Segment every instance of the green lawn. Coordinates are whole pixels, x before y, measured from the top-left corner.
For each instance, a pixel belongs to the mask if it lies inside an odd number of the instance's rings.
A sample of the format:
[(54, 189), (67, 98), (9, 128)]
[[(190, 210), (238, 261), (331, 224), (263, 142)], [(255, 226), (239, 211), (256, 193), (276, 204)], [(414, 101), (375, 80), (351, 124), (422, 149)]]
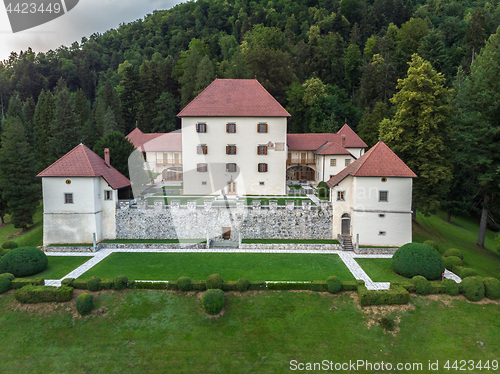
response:
[[(172, 200), (180, 200), (180, 204), (183, 205), (187, 205), (187, 201), (195, 200), (197, 203), (197, 205), (204, 205), (204, 201), (207, 200), (213, 200), (213, 197), (208, 196), (190, 197), (185, 197), (181, 195), (172, 195), (163, 198), (165, 205), (170, 205)], [(154, 205), (154, 201), (157, 200), (161, 200), (163, 195), (156, 197), (148, 197), (146, 200), (148, 201), (148, 205)]]
[(434, 240), (439, 244), (442, 254), (446, 249), (453, 248), (458, 248), (463, 252), (464, 258), (464, 266), (473, 268), (482, 276), (500, 276), (500, 255), (493, 252), (494, 246), (493, 240), (495, 235), (495, 232), (487, 231), (485, 245), (488, 250), (484, 250), (476, 246), (479, 224), (471, 218), (457, 217), (453, 217), (450, 223), (445, 221), (446, 213), (440, 212), (427, 218), (417, 212), (417, 224), (413, 223), (413, 242), (423, 242), (427, 240)]
[(21, 233), (21, 229), (14, 228), (14, 227), (10, 222), (10, 216), (4, 217), (6, 224), (0, 228), (0, 243), (10, 240), (17, 242), (19, 246), (41, 246), (43, 243), (43, 225), (42, 221), (43, 217), (43, 206), (41, 203), (37, 208), (36, 212), (34, 216), (34, 224), (28, 227), (28, 231), (24, 233)]
[(242, 239), (242, 243), (253, 244), (341, 244), (336, 240), (331, 240), (309, 239)]
[(392, 259), (376, 258), (357, 258), (356, 261), (371, 279), (375, 282), (385, 282), (402, 280), (406, 280), (408, 279), (394, 273), (391, 268)]
[(302, 186), (300, 185), (291, 185), (288, 187), (292, 190), (298, 190), (302, 189)]
[(65, 276), (78, 267), (84, 263), (92, 258), (91, 256), (48, 256), (48, 265), (47, 269), (33, 276), (28, 277), (26, 278), (39, 277), (49, 280), (50, 279), (60, 279)]
[[(121, 292), (95, 292), (96, 308), (105, 308), (106, 313), (102, 315), (95, 313), (83, 318), (76, 314), (75, 301), (22, 306), (14, 300), (13, 291), (0, 295), (0, 324), (3, 342), (0, 372), (15, 374), (69, 373), (73, 374), (96, 373), (170, 373), (198, 373), (251, 374), (292, 373), (289, 362), (319, 362), (326, 360), (340, 363), (359, 360), (390, 363), (422, 363), (423, 370), (403, 371), (429, 373), (428, 362), (439, 360), (440, 370), (435, 373), (453, 373), (442, 368), (447, 360), (491, 360), (500, 358), (500, 336), (498, 332), (500, 309), (497, 304), (478, 304), (466, 302), (463, 297), (441, 296), (446, 303), (434, 298), (413, 296), (410, 307), (381, 308), (383, 314), (376, 314), (368, 308), (361, 310), (349, 293), (334, 295), (323, 293), (278, 291), (268, 292), (226, 293), (226, 311), (220, 318), (208, 318), (202, 310), (199, 293), (185, 294), (161, 291), (130, 290)], [(384, 315), (399, 322), (395, 333), (386, 333), (377, 322)], [(399, 373), (395, 370), (376, 371), (359, 368), (360, 373), (378, 372)], [(477, 370), (467, 372), (484, 373)]]
[(210, 274), (219, 273), (225, 281), (236, 281), (243, 276), (252, 281), (302, 281), (325, 280), (332, 275), (336, 275), (343, 280), (355, 280), (352, 275), (340, 258), (336, 255), (312, 254), (267, 254), (233, 253), (114, 253), (79, 277), (86, 280), (92, 276), (98, 276), (102, 278), (113, 278), (122, 274), (132, 279), (143, 280), (176, 280), (182, 276), (187, 276), (194, 280), (202, 280), (207, 278)]

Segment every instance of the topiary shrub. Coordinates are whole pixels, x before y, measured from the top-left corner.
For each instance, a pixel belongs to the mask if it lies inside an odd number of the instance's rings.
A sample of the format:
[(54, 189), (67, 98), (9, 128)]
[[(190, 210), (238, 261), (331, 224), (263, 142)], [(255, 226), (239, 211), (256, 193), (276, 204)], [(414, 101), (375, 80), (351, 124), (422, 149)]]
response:
[(76, 308), (80, 315), (86, 315), (90, 313), (94, 306), (94, 302), (93, 295), (86, 293), (82, 293), (84, 294), (79, 295), (76, 300)]
[(323, 198), (328, 197), (329, 195), (329, 187), (326, 182), (322, 181), (318, 183), (317, 189), (318, 193), (318, 197)]
[(332, 276), (328, 278), (327, 278), (326, 282), (328, 290), (328, 292), (333, 293), (338, 293), (342, 288), (342, 283), (340, 279), (336, 276)]
[(241, 292), (243, 292), (247, 290), (250, 284), (250, 283), (247, 278), (243, 277), (239, 279), (237, 283), (237, 289)]
[(459, 274), (458, 275), (463, 279), (469, 277), (477, 276), (477, 272), (473, 269), (471, 268), (460, 268)]
[(457, 266), (462, 266), (463, 264), (462, 260), (459, 257), (455, 256), (448, 256), (450, 257), (445, 257), (444, 261), (446, 269), (452, 271)]
[(415, 287), (415, 291), (417, 294), (426, 295), (430, 293), (430, 284), (428, 280), (425, 277), (421, 276), (416, 276), (412, 278), (412, 282), (414, 283)]
[(207, 278), (205, 284), (206, 282), (206, 289), (222, 289), (222, 285), (223, 281), (222, 277), (218, 274), (213, 274), (208, 277)]
[(458, 295), (459, 291), (459, 284), (454, 281), (455, 280), (449, 279), (443, 279), (442, 283), (445, 287), (445, 293), (452, 296)]
[(462, 252), (458, 249), (454, 248), (449, 248), (444, 254), (445, 258), (446, 257), (454, 256), (460, 258), (463, 262), (463, 256)]
[(0, 249), (0, 258), (2, 257), (10, 251), (10, 249)]
[(435, 250), (439, 252), (439, 247), (438, 243), (432, 240), (427, 240), (426, 242), (425, 240), (423, 244), (430, 246), (435, 249)]
[(224, 306), (225, 300), (225, 296), (223, 291), (219, 289), (210, 289), (203, 293), (202, 300), (202, 306), (204, 310), (207, 314), (214, 315), (219, 314)]
[(191, 279), (188, 277), (181, 277), (176, 283), (179, 290), (184, 291), (190, 291), (191, 289)]
[(75, 280), (75, 278), (66, 278), (61, 281), (61, 285), (63, 285), (73, 287), (73, 283)]
[(87, 289), (91, 291), (98, 291), (100, 288), (101, 279), (98, 277), (91, 277), (87, 282)]
[(73, 288), (65, 286), (58, 287), (38, 285), (27, 285), (15, 291), (14, 295), (17, 300), (22, 303), (32, 303), (51, 302), (55, 301), (59, 302), (68, 301), (72, 299), (73, 293)]
[(428, 280), (432, 280), (441, 279), (445, 269), (444, 261), (438, 252), (432, 247), (425, 244), (417, 243), (407, 243), (398, 249), (393, 255), (391, 267), (394, 272), (407, 278), (412, 278), (418, 275), (425, 277)]
[(10, 273), (17, 277), (24, 277), (36, 274), (46, 269), (48, 265), (48, 259), (44, 252), (37, 248), (31, 247), (19, 247), (11, 250), (0, 259), (0, 273)]
[(462, 292), (464, 293), (467, 300), (472, 301), (478, 301), (482, 300), (485, 294), (485, 287), (482, 278), (474, 276), (466, 278), (462, 280), (461, 285)]
[(483, 281), (485, 288), (485, 296), (490, 299), (495, 300), (500, 299), (500, 282), (498, 279), (494, 278), (484, 278)]
[(8, 273), (3, 273), (5, 274), (0, 274), (0, 294), (5, 292), (9, 290), (11, 281), (15, 278), (12, 274)]
[(117, 290), (122, 290), (126, 288), (127, 288), (129, 281), (127, 277), (122, 275), (120, 275), (116, 277), (114, 281), (114, 288)]
[(2, 246), (3, 249), (9, 249), (9, 250), (13, 249), (18, 248), (18, 244), (16, 242), (12, 241), (7, 241), (3, 243)]

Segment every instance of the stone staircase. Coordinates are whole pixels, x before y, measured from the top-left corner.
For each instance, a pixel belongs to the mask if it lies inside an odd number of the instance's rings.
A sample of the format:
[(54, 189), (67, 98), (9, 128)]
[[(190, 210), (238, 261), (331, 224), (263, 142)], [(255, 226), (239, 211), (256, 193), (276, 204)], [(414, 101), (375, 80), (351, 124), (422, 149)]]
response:
[(353, 248), (352, 240), (350, 236), (343, 236), (343, 242), (342, 240), (343, 246), (343, 250), (346, 251), (354, 251), (354, 246)]

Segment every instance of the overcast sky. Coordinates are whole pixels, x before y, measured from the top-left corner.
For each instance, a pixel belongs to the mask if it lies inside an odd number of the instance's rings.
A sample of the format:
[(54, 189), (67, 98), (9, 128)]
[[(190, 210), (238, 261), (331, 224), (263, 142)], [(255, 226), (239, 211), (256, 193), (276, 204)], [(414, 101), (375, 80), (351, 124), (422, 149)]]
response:
[(112, 28), (117, 28), (120, 23), (127, 23), (141, 18), (157, 9), (170, 9), (175, 5), (185, 1), (177, 0), (81, 0), (74, 8), (66, 14), (52, 21), (30, 29), (16, 33), (12, 33), (5, 6), (0, 3), (0, 61), (7, 59), (12, 51), (19, 53), (21, 50), (25, 51), (30, 46), (34, 52), (45, 52), (51, 49), (55, 49), (62, 45), (69, 46), (75, 41), (80, 42), (83, 36), (89, 36), (96, 31), (102, 33)]

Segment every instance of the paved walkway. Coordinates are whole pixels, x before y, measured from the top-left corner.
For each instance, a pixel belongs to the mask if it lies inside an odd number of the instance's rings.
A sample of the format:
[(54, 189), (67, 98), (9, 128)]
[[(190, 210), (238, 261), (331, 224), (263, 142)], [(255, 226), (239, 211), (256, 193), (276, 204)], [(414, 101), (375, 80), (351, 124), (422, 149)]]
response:
[(309, 198), (318, 206), (320, 205), (320, 200), (316, 195), (312, 194), (307, 194), (306, 196)]
[[(384, 254), (377, 255), (361, 254), (355, 254), (354, 252), (337, 250), (289, 250), (267, 249), (240, 249), (236, 248), (218, 249), (191, 249), (187, 248), (171, 249), (136, 249), (132, 248), (122, 249), (114, 249), (104, 248), (96, 252), (45, 252), (49, 256), (91, 256), (92, 258), (59, 280), (45, 280), (45, 285), (56, 286), (60, 286), (63, 278), (77, 278), (101, 261), (114, 252), (135, 253), (287, 253), (306, 254), (310, 253), (321, 254), (337, 254), (339, 256), (356, 279), (363, 280), (368, 290), (380, 290), (389, 289), (391, 283), (387, 282), (373, 282), (371, 279), (356, 261), (355, 258), (392, 258), (392, 255)], [(447, 270), (445, 272), (445, 278), (452, 279), (460, 283), (462, 279)]]

